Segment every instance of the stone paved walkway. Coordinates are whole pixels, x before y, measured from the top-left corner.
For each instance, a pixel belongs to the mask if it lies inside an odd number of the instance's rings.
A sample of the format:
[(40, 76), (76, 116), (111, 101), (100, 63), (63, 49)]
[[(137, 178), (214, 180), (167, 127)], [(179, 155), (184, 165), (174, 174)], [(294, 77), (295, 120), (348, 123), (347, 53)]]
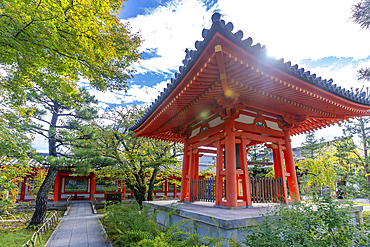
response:
[(104, 238), (100, 227), (98, 221), (99, 221), (98, 216), (99, 215), (93, 214), (90, 202), (73, 202), (72, 207), (68, 215), (63, 218), (59, 228), (57, 228), (51, 237), (46, 246), (49, 247), (107, 247), (111, 246)]

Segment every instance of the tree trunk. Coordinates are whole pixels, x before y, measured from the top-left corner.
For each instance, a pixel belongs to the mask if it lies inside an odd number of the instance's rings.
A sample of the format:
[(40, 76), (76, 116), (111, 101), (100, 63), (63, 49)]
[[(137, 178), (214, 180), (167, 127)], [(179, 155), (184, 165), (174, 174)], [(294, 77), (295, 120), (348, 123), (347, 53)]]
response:
[(50, 167), (47, 175), (37, 194), (35, 211), (29, 224), (28, 227), (32, 226), (36, 226), (42, 224), (46, 214), (47, 210), (47, 205), (49, 192), (55, 180), (56, 176), (58, 172), (58, 169), (54, 167)]
[(147, 201), (146, 189), (145, 182), (143, 185), (143, 183), (139, 181), (135, 181), (135, 185), (130, 181), (129, 180), (125, 180), (125, 184), (130, 188), (133, 193), (135, 199), (138, 203), (141, 206), (143, 201)]
[(134, 190), (133, 189), (134, 196), (139, 205), (143, 205), (142, 204), (143, 201), (147, 201), (146, 188), (145, 184), (144, 186), (137, 186), (139, 187)]
[(154, 200), (153, 195), (155, 179), (156, 179), (158, 171), (159, 171), (159, 169), (157, 166), (156, 169), (155, 167), (149, 183), (148, 194), (148, 201), (152, 201)]

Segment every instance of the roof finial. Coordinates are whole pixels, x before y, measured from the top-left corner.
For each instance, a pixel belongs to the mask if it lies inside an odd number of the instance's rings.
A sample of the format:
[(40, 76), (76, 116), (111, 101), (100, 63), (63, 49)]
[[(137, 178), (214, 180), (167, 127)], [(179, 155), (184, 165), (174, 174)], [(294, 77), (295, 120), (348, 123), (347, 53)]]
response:
[(215, 13), (213, 14), (211, 20), (212, 18), (212, 22), (216, 22), (220, 21), (221, 15), (219, 13)]

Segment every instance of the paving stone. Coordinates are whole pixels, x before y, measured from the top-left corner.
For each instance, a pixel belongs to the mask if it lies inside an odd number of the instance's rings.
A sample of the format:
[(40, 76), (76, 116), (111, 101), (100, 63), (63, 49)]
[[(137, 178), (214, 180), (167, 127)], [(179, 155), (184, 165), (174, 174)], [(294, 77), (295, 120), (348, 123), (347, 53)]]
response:
[(93, 214), (90, 202), (73, 202), (69, 215), (64, 218), (62, 223), (58, 231), (55, 235), (51, 242), (50, 247), (106, 247), (108, 246), (104, 238), (98, 222), (98, 216)]

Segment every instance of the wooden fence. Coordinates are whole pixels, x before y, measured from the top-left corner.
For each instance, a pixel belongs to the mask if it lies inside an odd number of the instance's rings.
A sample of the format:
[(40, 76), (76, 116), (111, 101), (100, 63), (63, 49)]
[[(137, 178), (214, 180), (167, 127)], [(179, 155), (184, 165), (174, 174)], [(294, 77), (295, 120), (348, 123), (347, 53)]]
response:
[(251, 192), (251, 198), (252, 202), (257, 203), (279, 202), (281, 202), (283, 199), (282, 178), (265, 178), (252, 177), (250, 178)]
[(193, 179), (191, 179), (191, 200), (192, 202), (197, 201), (214, 202), (215, 200), (216, 183), (216, 179), (214, 176), (213, 178)]
[[(250, 177), (251, 198), (252, 202), (257, 203), (279, 202), (283, 201), (282, 178), (258, 178)], [(192, 202), (196, 201), (215, 202), (216, 184), (216, 179), (214, 176), (213, 178), (195, 179), (191, 179), (191, 200)], [(224, 180), (223, 187), (223, 196), (226, 197), (225, 193), (226, 189), (225, 190), (226, 184)]]
[(21, 247), (35, 247), (37, 242), (41, 243), (44, 234), (45, 235), (54, 225), (58, 224), (58, 212), (55, 211), (49, 219), (32, 235), (31, 239), (27, 241), (28, 242)]

